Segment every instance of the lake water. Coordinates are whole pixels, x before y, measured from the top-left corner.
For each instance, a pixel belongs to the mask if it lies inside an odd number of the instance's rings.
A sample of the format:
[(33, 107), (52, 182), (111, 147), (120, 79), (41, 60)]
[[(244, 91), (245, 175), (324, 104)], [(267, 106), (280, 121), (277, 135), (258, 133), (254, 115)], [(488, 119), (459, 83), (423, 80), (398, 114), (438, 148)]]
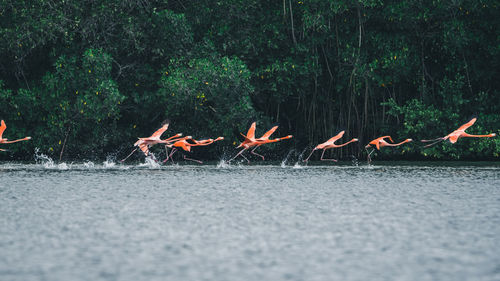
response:
[(54, 164), (45, 162), (40, 164), (0, 163), (0, 280), (327, 280), (500, 280), (500, 163), (376, 163), (372, 165), (331, 164), (327, 166), (269, 165), (180, 165), (160, 167), (154, 164), (124, 165), (109, 163)]

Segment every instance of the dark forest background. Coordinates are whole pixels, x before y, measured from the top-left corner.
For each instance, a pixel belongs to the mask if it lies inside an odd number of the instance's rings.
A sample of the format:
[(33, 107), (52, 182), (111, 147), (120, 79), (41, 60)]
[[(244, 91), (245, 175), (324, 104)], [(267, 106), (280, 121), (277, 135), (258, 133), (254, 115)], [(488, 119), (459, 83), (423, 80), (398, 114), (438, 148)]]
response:
[[(197, 149), (201, 158), (212, 159), (235, 152), (235, 131), (246, 132), (250, 121), (257, 120), (257, 134), (263, 133), (274, 121), (281, 124), (276, 136), (293, 134), (295, 138), (261, 149), (276, 159), (282, 159), (292, 148), (298, 152), (324, 141), (341, 129), (347, 130), (344, 139), (359, 138), (361, 142), (330, 153), (339, 158), (362, 157), (364, 144), (380, 135), (392, 135), (394, 140), (434, 138), (448, 134), (475, 114), (480, 118), (468, 133), (500, 133), (500, 5), (497, 0), (455, 1), (423, 0), (388, 1), (366, 0), (294, 0), (210, 0), (182, 1), (112, 0), (106, 1), (74, 0), (50, 1), (0, 0), (0, 116), (9, 126), (3, 136), (12, 139), (32, 135), (32, 141), (8, 145), (9, 152), (0, 154), (1, 159), (32, 159), (34, 150), (62, 159), (101, 159), (111, 155), (119, 157), (128, 153), (137, 137), (149, 136), (167, 118), (172, 121), (166, 136), (181, 132), (196, 138), (224, 136), (226, 140), (209, 147)], [(462, 139), (455, 145), (444, 143), (425, 150), (417, 142), (398, 148), (386, 148), (378, 155), (381, 159), (500, 159), (500, 141), (499, 137), (488, 139)]]

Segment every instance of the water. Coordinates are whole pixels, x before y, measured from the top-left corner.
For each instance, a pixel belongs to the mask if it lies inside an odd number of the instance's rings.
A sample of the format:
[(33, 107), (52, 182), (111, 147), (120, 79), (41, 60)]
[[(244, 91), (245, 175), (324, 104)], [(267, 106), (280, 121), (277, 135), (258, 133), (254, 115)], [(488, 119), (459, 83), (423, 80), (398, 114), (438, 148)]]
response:
[(221, 163), (217, 165), (179, 165), (161, 166), (149, 162), (141, 165), (121, 165), (110, 162), (50, 164), (46, 161), (35, 164), (0, 163), (0, 280), (500, 280), (500, 163), (450, 165), (446, 163), (395, 163), (356, 166), (350, 163), (321, 166), (303, 166), (298, 163), (256, 166)]

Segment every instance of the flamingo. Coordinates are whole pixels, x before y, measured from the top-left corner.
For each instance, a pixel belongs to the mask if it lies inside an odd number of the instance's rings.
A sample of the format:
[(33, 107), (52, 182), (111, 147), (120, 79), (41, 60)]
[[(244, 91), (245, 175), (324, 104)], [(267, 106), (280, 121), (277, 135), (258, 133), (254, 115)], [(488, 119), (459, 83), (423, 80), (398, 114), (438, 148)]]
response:
[[(381, 147), (390, 146), (392, 147), (401, 145), (412, 141), (412, 139), (407, 139), (399, 143), (389, 143), (384, 139), (388, 139), (392, 142), (394, 142), (390, 136), (383, 136), (373, 140), (366, 145), (365, 148), (368, 154), (367, 156), (367, 160), (370, 164), (371, 160), (371, 159), (370, 155), (376, 150), (380, 150)], [(367, 149), (371, 147), (369, 146), (375, 146), (371, 152), (369, 154)]]
[(334, 148), (338, 148), (346, 145), (350, 143), (358, 141), (358, 139), (354, 138), (347, 142), (339, 145), (335, 144), (336, 141), (343, 137), (345, 131), (341, 131), (335, 136), (331, 138), (325, 142), (320, 144), (315, 147), (307, 158), (304, 162), (308, 162), (308, 161), (311, 156), (316, 150), (321, 149), (323, 150), (320, 160), (325, 161), (330, 161), (337, 162), (337, 160), (335, 159), (324, 159), (323, 157), (326, 150), (327, 149)]
[(457, 142), (459, 138), (464, 137), (495, 137), (496, 135), (495, 133), (484, 135), (472, 135), (465, 132), (465, 130), (472, 126), (476, 121), (478, 119), (474, 117), (468, 122), (464, 124), (454, 131), (447, 135), (446, 136), (431, 140), (421, 140), (421, 142), (431, 142), (433, 143), (423, 146), (425, 147), (429, 147), (434, 145), (440, 142), (445, 140), (449, 140), (449, 142), (453, 144)]
[[(173, 148), (170, 154), (167, 153), (167, 158), (163, 161), (164, 163), (170, 159), (173, 161), (172, 155), (181, 148), (184, 151), (189, 152), (191, 151), (191, 147), (196, 146), (206, 146), (218, 141), (225, 139), (223, 137), (219, 137), (215, 139), (196, 140), (191, 137), (192, 136), (188, 136), (186, 137), (175, 140), (173, 143), (166, 144), (166, 148), (167, 147)], [(199, 163), (203, 163), (202, 161), (190, 158), (189, 159), (186, 155), (182, 155), (185, 160), (193, 161)], [(188, 141), (189, 140), (193, 143), (189, 143)]]
[[(7, 127), (4, 121), (5, 120), (1, 120), (0, 125), (0, 144), (8, 144), (23, 141), (30, 140), (31, 138), (32, 137), (27, 137), (15, 140), (9, 141), (7, 138), (3, 138), (3, 134)], [(0, 151), (8, 151), (5, 149), (0, 149)]]
[(134, 149), (128, 156), (124, 158), (124, 159), (120, 161), (123, 162), (127, 159), (138, 149), (139, 149), (146, 155), (144, 156), (148, 156), (150, 155), (149, 150), (150, 147), (156, 144), (161, 143), (168, 143), (174, 141), (176, 137), (177, 138), (181, 137), (182, 135), (183, 134), (179, 133), (169, 138), (162, 140), (160, 138), (163, 133), (167, 130), (169, 126), (169, 122), (165, 122), (162, 127), (153, 133), (150, 137), (142, 138), (138, 138), (138, 139), (134, 144), (137, 148)]
[(260, 157), (264, 160), (264, 156), (260, 155), (254, 151), (263, 144), (277, 142), (282, 140), (289, 139), (293, 137), (292, 135), (288, 135), (284, 137), (272, 139), (268, 138), (277, 130), (278, 126), (274, 126), (260, 137), (256, 139), (255, 136), (256, 122), (253, 122), (246, 135), (241, 134), (244, 138), (243, 142), (236, 147), (239, 148), (243, 147), (243, 149), (237, 153), (234, 157), (229, 160), (229, 162), (241, 155), (244, 158), (249, 162), (250, 162), (242, 153), (250, 148), (255, 147), (251, 151), (251, 153)]
[(292, 135), (288, 135), (284, 137), (272, 139), (268, 138), (277, 130), (278, 126), (276, 126), (278, 125), (274, 126), (264, 134), (264, 135), (257, 139), (255, 139), (256, 144), (253, 150), (251, 150), (251, 153), (255, 155), (260, 156), (264, 161), (265, 157), (255, 152), (255, 150), (259, 147), (264, 144), (276, 142), (283, 140), (292, 138), (293, 137)]

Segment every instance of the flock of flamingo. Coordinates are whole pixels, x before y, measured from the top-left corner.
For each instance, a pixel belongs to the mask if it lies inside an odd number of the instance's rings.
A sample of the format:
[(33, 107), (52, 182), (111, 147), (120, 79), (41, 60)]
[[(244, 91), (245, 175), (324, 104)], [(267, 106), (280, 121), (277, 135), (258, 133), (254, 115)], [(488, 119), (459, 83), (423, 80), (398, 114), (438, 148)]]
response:
[[(154, 155), (150, 153), (150, 148), (157, 144), (164, 144), (167, 157), (163, 161), (164, 163), (170, 160), (173, 162), (173, 155), (178, 151), (182, 152), (183, 159), (199, 163), (203, 162), (196, 159), (188, 158), (185, 152), (191, 152), (192, 147), (209, 145), (213, 143), (224, 139), (224, 137), (218, 137), (214, 139), (208, 139), (198, 140), (194, 139), (190, 136), (184, 136), (180, 133), (165, 139), (160, 138), (169, 126), (169, 122), (165, 122), (162, 127), (153, 133), (150, 137), (140, 138), (134, 143), (135, 149), (126, 157), (120, 162), (123, 162), (139, 149), (146, 157), (150, 157), (157, 162)], [(254, 152), (257, 148), (264, 144), (278, 142), (283, 140), (292, 138), (292, 135), (278, 138), (270, 139), (271, 135), (277, 130), (278, 126), (274, 126), (259, 138), (255, 138), (256, 122), (253, 122), (250, 127), (246, 135), (241, 133), (243, 140), (237, 147), (242, 149), (227, 162), (230, 162), (240, 156), (250, 163), (250, 160), (242, 154), (251, 148), (250, 153), (260, 157), (264, 160), (264, 156)], [(429, 147), (447, 139), (452, 144), (457, 142), (459, 138), (466, 137), (473, 137), (477, 138), (488, 137), (495, 137), (495, 133), (483, 135), (472, 135), (464, 132), (476, 122), (477, 118), (472, 118), (471, 120), (449, 134), (445, 136), (430, 140), (420, 140), (424, 143), (431, 143), (423, 147)], [(324, 154), (327, 149), (342, 147), (359, 140), (354, 138), (342, 144), (336, 144), (334, 143), (343, 137), (345, 131), (341, 131), (337, 135), (318, 145), (314, 148), (304, 162), (308, 162), (313, 153), (317, 150), (322, 150), (320, 160), (337, 162), (337, 159), (328, 159), (324, 158)], [(375, 150), (379, 150), (383, 147), (391, 147), (398, 146), (412, 141), (412, 139), (407, 139), (399, 143), (395, 143), (390, 136), (382, 136), (371, 141), (364, 147), (367, 152), (367, 161), (371, 163), (371, 155)], [(3, 138), (3, 134), (7, 127), (3, 119), (1, 120), (0, 129), (0, 144), (8, 144), (28, 140), (32, 137), (27, 137), (10, 141), (6, 138)], [(371, 152), (368, 152), (368, 148), (372, 148)], [(6, 151), (6, 149), (0, 149), (0, 151)], [(168, 149), (171, 149), (169, 153)]]

